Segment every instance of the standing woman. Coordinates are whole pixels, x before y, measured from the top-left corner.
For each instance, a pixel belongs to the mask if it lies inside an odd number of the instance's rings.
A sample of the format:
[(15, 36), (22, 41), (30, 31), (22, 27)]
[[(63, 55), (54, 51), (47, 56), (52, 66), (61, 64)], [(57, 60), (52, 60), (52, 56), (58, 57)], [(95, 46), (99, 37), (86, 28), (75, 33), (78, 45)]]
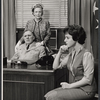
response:
[[(87, 50), (83, 47), (84, 41), (85, 43), (86, 35), (86, 34), (84, 30), (81, 26), (77, 25), (70, 25), (70, 26), (65, 28), (64, 30), (65, 38), (64, 43), (65, 41), (66, 45), (61, 46), (55, 59), (53, 64), (53, 68), (56, 69), (61, 68), (65, 66), (67, 66), (67, 67), (69, 71), (69, 83), (65, 82), (62, 82), (60, 83), (61, 87), (53, 90), (49, 92), (45, 95), (46, 100), (85, 100), (90, 99), (95, 95), (96, 89), (96, 85), (94, 77), (94, 59), (92, 54)], [(67, 55), (62, 62), (60, 62), (60, 58), (63, 52), (66, 52), (64, 51), (68, 50), (68, 52), (71, 47), (72, 49)]]
[[(50, 29), (50, 25), (49, 21), (46, 20), (42, 18), (43, 12), (43, 8), (41, 4), (36, 4), (32, 9), (32, 15), (35, 17), (33, 19), (28, 21), (24, 30), (24, 32), (28, 30), (32, 32), (35, 37), (35, 39), (36, 43), (37, 41), (36, 46), (45, 46), (47, 49), (50, 55), (51, 53), (52, 55), (52, 49), (51, 51), (49, 44), (48, 46), (48, 42), (50, 38), (51, 34)], [(23, 43), (23, 36), (18, 42), (16, 46), (15, 47), (15, 51), (18, 49), (19, 45)]]

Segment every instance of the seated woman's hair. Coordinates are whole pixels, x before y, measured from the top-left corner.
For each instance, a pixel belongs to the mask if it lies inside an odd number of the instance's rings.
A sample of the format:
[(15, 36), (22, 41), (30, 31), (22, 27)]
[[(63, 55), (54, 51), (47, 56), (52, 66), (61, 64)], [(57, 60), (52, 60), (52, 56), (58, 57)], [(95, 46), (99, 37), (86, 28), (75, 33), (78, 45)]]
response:
[(77, 43), (84, 44), (85, 43), (86, 35), (86, 33), (82, 26), (78, 25), (69, 25), (69, 26), (64, 28), (63, 32), (65, 33), (63, 34), (67, 34), (67, 31), (69, 35), (70, 34), (72, 36), (73, 40), (79, 42)]
[(43, 8), (42, 4), (37, 4), (33, 7), (32, 8), (32, 12), (34, 12), (34, 9), (37, 8), (41, 8), (42, 10), (42, 14), (43, 12)]

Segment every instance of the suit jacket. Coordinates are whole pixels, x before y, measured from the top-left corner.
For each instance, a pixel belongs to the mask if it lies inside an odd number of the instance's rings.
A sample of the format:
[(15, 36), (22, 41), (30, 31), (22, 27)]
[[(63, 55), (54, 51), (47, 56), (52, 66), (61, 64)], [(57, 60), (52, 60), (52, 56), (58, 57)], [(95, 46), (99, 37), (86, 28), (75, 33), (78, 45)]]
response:
[(36, 47), (36, 43), (34, 41), (32, 44), (31, 43), (29, 47), (27, 50), (27, 45), (25, 43), (19, 46), (18, 50), (11, 59), (11, 60), (15, 60), (26, 61), (26, 62), (31, 61), (31, 63), (34, 63), (42, 57), (46, 55), (44, 46), (42, 46)]

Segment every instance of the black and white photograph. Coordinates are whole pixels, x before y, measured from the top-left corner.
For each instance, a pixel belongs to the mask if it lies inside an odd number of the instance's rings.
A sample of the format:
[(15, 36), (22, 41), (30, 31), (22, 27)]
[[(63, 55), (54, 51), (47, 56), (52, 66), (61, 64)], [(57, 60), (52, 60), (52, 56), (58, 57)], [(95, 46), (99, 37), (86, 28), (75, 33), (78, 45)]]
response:
[(98, 79), (99, 73), (99, 52), (98, 47), (99, 49), (99, 12), (100, 14), (99, 7), (99, 0), (1, 0), (1, 34), (2, 38), (1, 40), (2, 50), (1, 79), (1, 100), (99, 100), (99, 77)]

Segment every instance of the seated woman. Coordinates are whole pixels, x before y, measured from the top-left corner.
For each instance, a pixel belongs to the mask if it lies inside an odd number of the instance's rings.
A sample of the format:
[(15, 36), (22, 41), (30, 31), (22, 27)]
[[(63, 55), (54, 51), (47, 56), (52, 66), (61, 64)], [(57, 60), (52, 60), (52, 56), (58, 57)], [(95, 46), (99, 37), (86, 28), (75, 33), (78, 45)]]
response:
[(35, 39), (35, 37), (34, 37), (32, 32), (30, 31), (26, 31), (25, 33), (24, 31), (23, 38), (25, 42), (26, 43), (21, 44), (18, 48), (14, 55), (11, 59), (13, 61), (23, 61), (28, 63), (29, 64), (35, 63), (37, 61), (42, 57), (46, 55), (44, 46), (36, 46), (36, 42), (34, 41)]
[[(64, 30), (65, 38), (64, 43), (65, 41), (66, 45), (61, 46), (55, 59), (53, 65), (53, 67), (56, 71), (56, 69), (61, 68), (65, 66), (67, 66), (67, 67), (69, 71), (69, 83), (65, 82), (62, 82), (60, 83), (61, 87), (53, 90), (49, 92), (45, 95), (46, 100), (83, 100), (92, 99), (90, 98), (94, 97), (96, 90), (96, 85), (94, 77), (94, 59), (92, 54), (87, 50), (83, 47), (84, 41), (85, 43), (86, 35), (86, 34), (84, 30), (81, 26), (77, 25), (70, 25), (70, 26), (65, 28)], [(60, 63), (60, 58), (63, 52), (66, 52), (64, 51), (69, 51), (66, 57)], [(72, 48), (71, 51), (68, 49)]]

